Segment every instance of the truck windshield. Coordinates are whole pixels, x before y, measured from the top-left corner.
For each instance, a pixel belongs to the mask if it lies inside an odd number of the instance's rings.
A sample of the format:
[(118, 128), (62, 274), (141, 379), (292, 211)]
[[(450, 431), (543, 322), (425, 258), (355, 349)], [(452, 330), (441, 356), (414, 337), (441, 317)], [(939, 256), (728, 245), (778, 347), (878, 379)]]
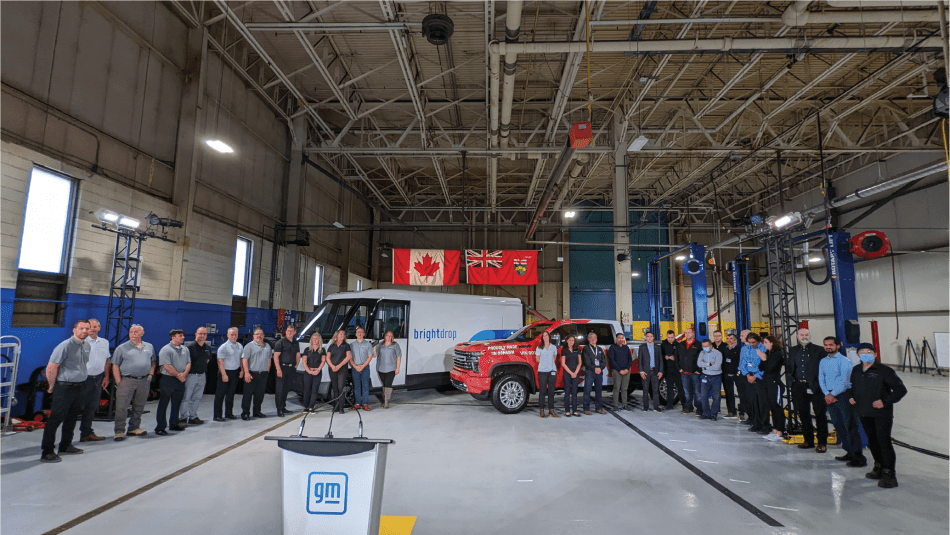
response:
[(550, 327), (551, 323), (540, 322), (530, 325), (523, 328), (507, 339), (510, 341), (524, 342), (533, 340)]
[(315, 311), (298, 335), (298, 340), (308, 342), (312, 333), (320, 333), (324, 343), (329, 343), (335, 330), (346, 328), (348, 338), (353, 338), (356, 326), (365, 326), (366, 321), (376, 304), (376, 300), (364, 299), (340, 299), (326, 301)]

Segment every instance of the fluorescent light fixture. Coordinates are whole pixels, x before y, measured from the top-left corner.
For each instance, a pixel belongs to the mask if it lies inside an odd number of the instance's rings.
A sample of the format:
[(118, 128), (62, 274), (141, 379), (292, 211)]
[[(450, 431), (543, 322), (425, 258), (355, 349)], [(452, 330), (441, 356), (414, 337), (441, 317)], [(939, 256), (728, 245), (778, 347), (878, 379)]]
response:
[(100, 209), (95, 212), (96, 219), (103, 223), (107, 223), (114, 224), (118, 221), (119, 217), (117, 213), (104, 209)]
[(332, 225), (340, 229), (344, 229), (345, 227), (344, 225), (340, 223), (335, 221)]
[(687, 258), (686, 257), (685, 255), (680, 255), (675, 257), (675, 260), (679, 261), (683, 261)]
[(576, 216), (576, 212), (574, 211), (568, 211), (564, 213), (564, 217), (567, 218), (573, 218)]
[(141, 224), (139, 220), (123, 215), (119, 215), (116, 224), (119, 228), (120, 227), (128, 229), (133, 230), (137, 229)]
[(628, 152), (635, 152), (639, 151), (646, 145), (649, 140), (647, 137), (641, 134), (641, 135), (632, 141), (628, 148)]
[(219, 140), (207, 140), (206, 143), (207, 145), (221, 153), (233, 153), (234, 151), (230, 146), (223, 142)]
[(793, 224), (801, 223), (802, 219), (801, 214), (797, 212), (793, 212), (782, 216), (775, 220), (774, 220), (773, 224), (775, 228), (783, 228)]

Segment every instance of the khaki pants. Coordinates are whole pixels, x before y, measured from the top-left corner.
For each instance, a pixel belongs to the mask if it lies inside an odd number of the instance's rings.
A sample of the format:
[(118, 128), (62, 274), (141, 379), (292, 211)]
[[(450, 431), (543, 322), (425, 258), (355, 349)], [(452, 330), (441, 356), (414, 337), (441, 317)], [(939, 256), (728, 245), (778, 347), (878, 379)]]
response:
[(129, 431), (140, 429), (141, 419), (147, 399), (149, 390), (149, 377), (140, 378), (122, 377), (121, 381), (116, 386), (116, 400), (114, 420), (115, 428), (115, 433), (125, 433), (127, 412), (131, 403), (132, 408), (129, 423)]
[[(613, 403), (616, 409), (623, 405), (627, 405), (628, 390), (630, 379), (630, 374), (629, 372), (623, 375), (617, 370), (612, 370), (613, 384)], [(622, 403), (619, 402), (622, 398)]]

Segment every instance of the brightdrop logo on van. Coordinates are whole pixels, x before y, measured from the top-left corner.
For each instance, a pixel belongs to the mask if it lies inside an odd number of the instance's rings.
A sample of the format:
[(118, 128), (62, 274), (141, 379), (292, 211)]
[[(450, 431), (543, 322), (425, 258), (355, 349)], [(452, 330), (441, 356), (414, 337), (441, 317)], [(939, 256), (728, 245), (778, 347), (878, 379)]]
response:
[(446, 339), (455, 340), (457, 337), (457, 331), (451, 330), (441, 329), (415, 330), (414, 328), (414, 337), (417, 341), (423, 339), (430, 342), (433, 339)]
[(336, 515), (346, 514), (347, 506), (348, 474), (340, 472), (335, 473), (327, 472), (311, 472), (308, 479), (308, 489), (307, 512), (311, 514)]

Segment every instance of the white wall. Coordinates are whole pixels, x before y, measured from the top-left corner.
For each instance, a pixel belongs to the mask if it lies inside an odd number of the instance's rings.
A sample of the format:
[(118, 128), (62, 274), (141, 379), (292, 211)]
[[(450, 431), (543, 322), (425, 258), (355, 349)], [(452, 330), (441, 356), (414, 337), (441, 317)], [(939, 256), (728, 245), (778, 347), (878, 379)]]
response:
[[(897, 302), (895, 319), (894, 273), (890, 258), (855, 263), (855, 283), (862, 341), (871, 342), (870, 320), (877, 320), (883, 361), (890, 363), (901, 363), (907, 338), (911, 339), (918, 351), (925, 336), (933, 347), (935, 332), (947, 332), (950, 328), (950, 276), (948, 272), (948, 254), (919, 253), (895, 256), (894, 263), (896, 268)], [(822, 286), (811, 285), (800, 275), (797, 280), (800, 318), (809, 321), (814, 340), (835, 334), (830, 283)]]

